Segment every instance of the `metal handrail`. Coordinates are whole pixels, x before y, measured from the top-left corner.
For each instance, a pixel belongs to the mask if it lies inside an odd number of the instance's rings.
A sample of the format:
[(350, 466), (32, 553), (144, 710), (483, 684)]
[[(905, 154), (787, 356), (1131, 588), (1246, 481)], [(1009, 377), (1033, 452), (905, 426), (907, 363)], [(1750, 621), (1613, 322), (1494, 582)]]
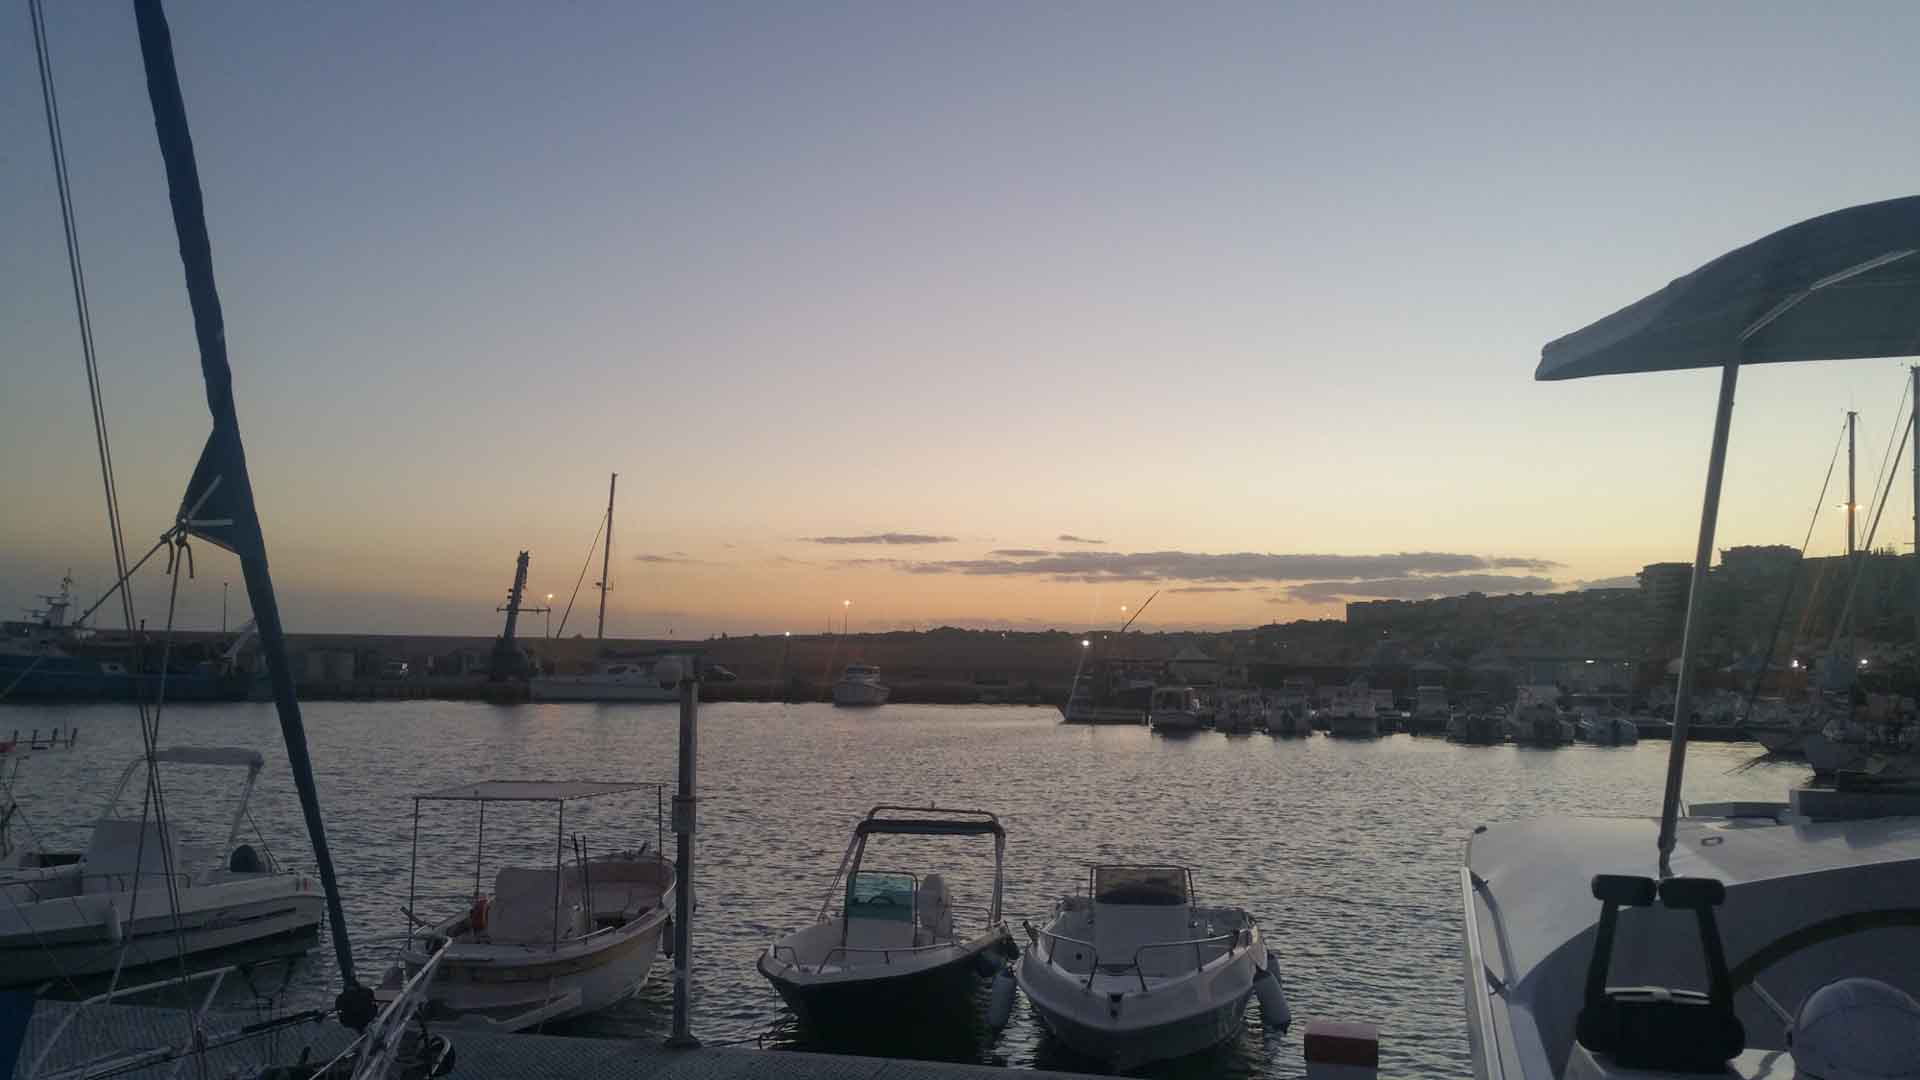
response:
[(1048, 949), (1050, 963), (1059, 942), (1063, 941), (1082, 946), (1089, 950), (1091, 960), (1088, 974), (1082, 989), (1090, 991), (1094, 977), (1104, 969), (1109, 975), (1133, 971), (1136, 975), (1144, 993), (1150, 990), (1141, 962), (1141, 954), (1158, 949), (1191, 947), (1195, 950), (1196, 972), (1203, 970), (1206, 962), (1200, 955), (1201, 946), (1220, 942), (1237, 943), (1244, 937), (1250, 939), (1252, 927), (1243, 927), (1226, 934), (1174, 941), (1148, 943), (1137, 947), (1130, 961), (1123, 964), (1102, 964), (1099, 958), (1099, 949), (1091, 942), (1072, 937), (1044, 928), (1035, 929), (1029, 921), (1022, 924), (1034, 942), (1043, 937), (1051, 939)]
[[(1489, 997), (1493, 994), (1493, 975), (1485, 964), (1478, 922), (1480, 881), (1468, 866), (1461, 867), (1467, 955), (1471, 958), (1480, 958), (1482, 988), (1477, 991), (1470, 980), (1468, 993), (1478, 992)], [(1475, 1010), (1483, 1059), (1487, 1064), (1489, 1080), (1504, 1080), (1504, 1063), (1496, 1037), (1490, 1002), (1483, 1002), (1483, 1007)], [(1503, 955), (1503, 965), (1509, 962)]]
[[(889, 947), (833, 946), (810, 970), (818, 975), (837, 954), (843, 958), (851, 954), (881, 953), (885, 964), (890, 964), (892, 954), (912, 955), (940, 949), (957, 947), (959, 941), (943, 941), (921, 946)], [(793, 957), (785, 963), (796, 970), (804, 973), (809, 971), (808, 966), (801, 962), (796, 951), (791, 946), (775, 945), (768, 952), (777, 962), (783, 950)]]

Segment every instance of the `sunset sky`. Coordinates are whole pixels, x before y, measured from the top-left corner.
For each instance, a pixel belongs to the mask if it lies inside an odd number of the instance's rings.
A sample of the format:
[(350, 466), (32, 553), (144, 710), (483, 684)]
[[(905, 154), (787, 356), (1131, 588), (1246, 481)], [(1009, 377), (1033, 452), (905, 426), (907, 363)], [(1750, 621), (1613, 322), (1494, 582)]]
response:
[[(1160, 587), (1147, 628), (1248, 625), (1338, 614), (1345, 599), (1579, 588), (1692, 554), (1715, 386), (1712, 372), (1533, 383), (1539, 348), (1733, 247), (1816, 213), (1913, 192), (1920, 159), (1915, 4), (1619, 6), (1607, 14), (1516, 5), (879, 4), (278, 5), (200, 0), (169, 5), (228, 327), (241, 421), (290, 630), (493, 633), (517, 551), (531, 550), (533, 594), (571, 592), (616, 470), (621, 474), (609, 633), (632, 637), (852, 627), (1104, 625)], [(167, 526), (208, 426), (192, 331), (129, 6), (50, 4), (49, 28), (129, 545), (140, 552)], [(111, 583), (110, 552), (27, 11), (12, 6), (0, 21), (0, 605), (11, 618), (71, 567), (85, 602)], [(1863, 502), (1895, 419), (1906, 365), (1892, 360), (1757, 368), (1742, 374), (1720, 543), (1800, 543), (1847, 408), (1860, 410)], [(202, 544), (179, 622), (214, 627), (235, 560)], [(1902, 474), (1876, 543), (1912, 550), (1910, 483)], [(143, 615), (164, 620), (164, 578), (145, 573), (137, 592)], [(1839, 515), (1827, 513), (1813, 551), (1841, 546)]]

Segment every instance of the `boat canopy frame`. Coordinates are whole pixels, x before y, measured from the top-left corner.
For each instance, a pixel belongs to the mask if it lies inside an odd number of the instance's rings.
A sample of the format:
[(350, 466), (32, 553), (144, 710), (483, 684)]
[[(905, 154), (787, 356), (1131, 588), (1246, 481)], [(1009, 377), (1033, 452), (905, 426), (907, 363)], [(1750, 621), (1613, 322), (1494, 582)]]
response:
[(848, 847), (835, 873), (816, 918), (816, 923), (827, 923), (835, 898), (842, 894), (842, 883), (859, 874), (868, 838), (875, 835), (958, 836), (992, 836), (994, 843), (994, 881), (987, 925), (992, 926), (1002, 921), (1006, 832), (996, 815), (983, 810), (932, 806), (921, 807), (883, 804), (873, 807), (856, 825)]
[(245, 768), (247, 772), (229, 826), (223, 852), (229, 854), (233, 851), (248, 815), (251, 797), (258, 777), (264, 767), (264, 758), (258, 751), (237, 747), (212, 747), (174, 746), (159, 749), (152, 754), (135, 757), (123, 769), (102, 811), (102, 818), (118, 817), (116, 810), (136, 771), (143, 766), (169, 764), (216, 768)]
[[(1738, 374), (1742, 366), (1761, 363), (1920, 356), (1920, 216), (1920, 196), (1908, 196), (1839, 210), (1792, 225), (1726, 254), (1635, 303), (1544, 346), (1534, 378), (1541, 381), (1694, 368), (1719, 369), (1720, 375), (1696, 547), (1685, 610), (1669, 757), (1656, 845), (1661, 878), (1670, 876), (1684, 773), (1696, 663), (1704, 635), (1704, 594), (1713, 552)], [(1915, 401), (1911, 427), (1920, 432), (1920, 401)]]
[[(667, 785), (661, 782), (615, 781), (487, 780), (414, 795), (410, 851), (406, 946), (411, 952), (421, 924), (417, 914), (417, 878), (419, 828), (423, 802), (479, 803), (474, 870), (474, 900), (477, 905), (482, 896), (486, 804), (499, 802), (550, 803), (556, 807), (555, 887), (551, 925), (558, 926), (566, 854), (565, 807), (570, 802), (652, 789), (656, 797), (656, 824), (655, 857), (664, 858), (665, 793)], [(556, 952), (562, 942), (557, 931), (549, 947)]]

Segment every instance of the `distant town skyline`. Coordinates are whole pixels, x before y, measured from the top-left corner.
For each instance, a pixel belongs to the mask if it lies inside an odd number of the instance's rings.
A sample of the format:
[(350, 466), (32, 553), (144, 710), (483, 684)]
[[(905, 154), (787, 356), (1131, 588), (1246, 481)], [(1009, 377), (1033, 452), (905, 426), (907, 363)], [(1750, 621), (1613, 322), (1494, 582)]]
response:
[[(1884, 134), (1920, 127), (1904, 50), (1920, 26), (1910, 5), (1558, 12), (1515, 6), (1298, 11), (1267, 6), (797, 9), (587, 5), (547, 13), (449, 4), (281, 9), (208, 1), (169, 13), (203, 179), (248, 454), (290, 630), (492, 634), (518, 550), (532, 551), (531, 595), (572, 593), (614, 470), (622, 474), (608, 634), (626, 637), (953, 625), (1078, 629), (1115, 624), (1158, 587), (1144, 627), (1222, 628), (1342, 614), (1347, 600), (1560, 590), (1629, 582), (1641, 565), (1691, 556), (1713, 398), (1712, 372), (1532, 383), (1539, 348), (1738, 245), (1825, 210), (1911, 192), (1920, 146)], [(47, 12), (129, 544), (139, 552), (168, 524), (207, 429), (189, 316), (128, 9), (76, 4)], [(83, 605), (111, 583), (104, 516), (26, 11), (0, 39), (1, 324), (8, 329), (0, 409), (0, 603), (13, 618), (71, 567)], [(1860, 493), (1870, 516), (1906, 373), (1902, 361), (1759, 367), (1743, 374), (1717, 547), (1800, 543), (1847, 408), (1860, 410)], [(246, 612), (234, 560), (202, 545), (178, 622), (217, 627), (224, 579)], [(1899, 480), (1874, 545), (1912, 551), (1911, 483)], [(1838, 474), (1809, 554), (1840, 550)], [(592, 633), (594, 561), (566, 631)], [(164, 581), (149, 570), (135, 594), (156, 626)]]

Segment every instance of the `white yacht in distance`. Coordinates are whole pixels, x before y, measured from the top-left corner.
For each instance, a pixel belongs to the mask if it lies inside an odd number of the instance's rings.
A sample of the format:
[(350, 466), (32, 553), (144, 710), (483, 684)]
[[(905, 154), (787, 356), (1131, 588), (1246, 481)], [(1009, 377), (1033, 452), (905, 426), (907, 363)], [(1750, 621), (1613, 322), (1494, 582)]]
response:
[[(319, 883), (303, 874), (280, 870), (263, 840), (259, 849), (243, 841), (252, 790), (265, 761), (257, 751), (240, 748), (174, 747), (156, 751), (154, 763), (174, 767), (238, 768), (247, 772), (232, 814), (213, 843), (197, 843), (173, 822), (144, 818), (119, 804), (135, 772), (147, 765), (144, 756), (126, 765), (82, 853), (21, 852), (0, 875), (0, 986), (17, 986), (166, 962), (276, 938), (317, 934), (324, 900)], [(176, 888), (164, 887), (170, 874)]]
[(654, 656), (602, 662), (591, 674), (536, 676), (529, 680), (529, 696), (535, 702), (674, 702), (679, 700), (679, 682), (694, 669), (692, 657), (678, 654), (662, 654)]
[(1174, 866), (1096, 866), (1090, 870), (1087, 895), (1062, 898), (1044, 929), (1024, 924), (1030, 944), (1015, 964), (1015, 979), (1047, 1030), (1076, 1052), (1121, 1070), (1196, 1053), (1243, 1034), (1246, 1004), (1258, 994), (1266, 1026), (1285, 1030), (1291, 1022), (1275, 963), (1252, 916), (1240, 908), (1195, 905), (1191, 871)]
[(871, 707), (886, 704), (890, 689), (880, 682), (880, 670), (877, 666), (856, 663), (848, 665), (842, 676), (833, 686), (833, 701), (836, 706), (853, 707)]
[(1803, 222), (1722, 257), (1598, 323), (1545, 346), (1537, 377), (1543, 379), (1696, 368), (1720, 368), (1720, 388), (1681, 648), (1668, 770), (1659, 819), (1555, 817), (1477, 827), (1460, 870), (1469, 1046), (1476, 1074), (1484, 1080), (1617, 1080), (1691, 1074), (1735, 1080), (1913, 1076), (1920, 1051), (1920, 952), (1920, 786), (1799, 787), (1782, 803), (1681, 804), (1695, 672), (1707, 621), (1703, 610), (1739, 369), (1743, 363), (1913, 356), (1920, 319), (1920, 196), (1849, 208)]

